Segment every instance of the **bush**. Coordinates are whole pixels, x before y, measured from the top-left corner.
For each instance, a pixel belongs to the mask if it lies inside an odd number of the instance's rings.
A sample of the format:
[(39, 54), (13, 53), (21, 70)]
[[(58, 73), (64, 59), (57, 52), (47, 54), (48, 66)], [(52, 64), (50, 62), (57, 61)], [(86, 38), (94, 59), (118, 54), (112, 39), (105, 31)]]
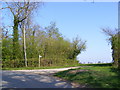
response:
[[(70, 59), (58, 58), (42, 58), (40, 64), (40, 66), (44, 67), (57, 66), (64, 66), (71, 65), (75, 65), (79, 64), (78, 61)], [(25, 61), (24, 60), (20, 60), (16, 59), (17, 60), (3, 60), (2, 63), (2, 67), (10, 68), (14, 68), (25, 67)], [(29, 58), (31, 59), (27, 59), (28, 63), (28, 67), (38, 67), (39, 65), (39, 59), (37, 58)]]

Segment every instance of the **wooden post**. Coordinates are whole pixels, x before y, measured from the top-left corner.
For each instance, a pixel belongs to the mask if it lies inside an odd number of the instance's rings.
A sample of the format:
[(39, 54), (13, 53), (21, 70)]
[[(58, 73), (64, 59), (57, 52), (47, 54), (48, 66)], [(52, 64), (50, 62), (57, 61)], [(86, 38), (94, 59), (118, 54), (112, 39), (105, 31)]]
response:
[(40, 66), (40, 60), (42, 56), (39, 55), (39, 68)]

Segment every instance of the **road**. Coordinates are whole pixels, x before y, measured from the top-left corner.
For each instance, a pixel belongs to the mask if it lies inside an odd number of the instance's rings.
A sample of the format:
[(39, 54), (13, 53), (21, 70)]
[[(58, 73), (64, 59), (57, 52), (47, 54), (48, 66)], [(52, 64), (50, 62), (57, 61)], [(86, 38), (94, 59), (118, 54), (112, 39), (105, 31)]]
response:
[(52, 74), (57, 72), (67, 70), (73, 68), (79, 68), (77, 67), (71, 67), (69, 68), (53, 69), (48, 69), (32, 70), (15, 70), (11, 71), (3, 70), (2, 73), (2, 88), (74, 88), (74, 87), (70, 82), (64, 81), (61, 80), (52, 76)]

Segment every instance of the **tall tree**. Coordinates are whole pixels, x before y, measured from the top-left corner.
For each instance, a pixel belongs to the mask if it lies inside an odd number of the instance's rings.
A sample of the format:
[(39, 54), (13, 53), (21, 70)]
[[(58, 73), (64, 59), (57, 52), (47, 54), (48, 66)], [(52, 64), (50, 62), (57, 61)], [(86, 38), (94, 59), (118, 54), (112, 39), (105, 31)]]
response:
[(24, 55), (25, 62), (25, 66), (27, 67), (27, 63), (26, 50), (25, 35), (25, 26), (24, 24), (27, 22), (24, 20), (27, 19), (30, 14), (31, 14), (34, 9), (36, 9), (39, 3), (35, 2), (31, 2), (28, 0), (23, 1), (25, 2), (12, 2), (8, 3), (8, 2), (5, 3), (9, 6), (8, 7), (11, 12), (12, 13), (14, 22), (12, 23), (14, 23), (13, 30), (13, 59), (17, 59), (19, 54), (19, 41), (18, 43), (19, 37), (19, 32), (18, 34), (19, 25), (20, 23), (24, 23), (21, 25), (24, 25), (24, 26), (22, 26), (23, 28), (23, 38), (24, 36), (23, 41)]
[(73, 49), (72, 55), (72, 59), (76, 59), (77, 55), (81, 53), (82, 50), (83, 52), (86, 48), (86, 44), (85, 46), (86, 42), (87, 41), (82, 41), (77, 35), (77, 37), (73, 39), (72, 45)]
[(102, 29), (104, 33), (108, 36), (110, 37), (108, 39), (111, 44), (112, 54), (113, 61), (113, 65), (120, 68), (120, 31), (118, 29), (112, 30), (111, 30), (108, 28), (104, 29)]

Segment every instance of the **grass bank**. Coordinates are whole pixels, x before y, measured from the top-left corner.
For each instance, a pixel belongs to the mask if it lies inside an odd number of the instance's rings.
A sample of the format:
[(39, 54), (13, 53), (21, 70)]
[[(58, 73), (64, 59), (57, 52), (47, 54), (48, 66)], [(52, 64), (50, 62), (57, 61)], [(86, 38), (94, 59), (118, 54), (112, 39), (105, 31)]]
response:
[(118, 69), (114, 68), (109, 64), (88, 64), (83, 66), (90, 66), (88, 67), (83, 67), (76, 69), (71, 69), (69, 70), (56, 73), (55, 76), (65, 79), (69, 81), (77, 83), (87, 88), (119, 88), (120, 90), (120, 71)]
[(42, 67), (44, 66), (38, 67), (25, 67), (13, 68), (2, 68), (2, 70), (28, 70), (41, 69), (50, 69), (63, 68), (71, 67), (80, 66), (79, 64), (77, 65), (71, 65), (59, 66), (54, 66)]

